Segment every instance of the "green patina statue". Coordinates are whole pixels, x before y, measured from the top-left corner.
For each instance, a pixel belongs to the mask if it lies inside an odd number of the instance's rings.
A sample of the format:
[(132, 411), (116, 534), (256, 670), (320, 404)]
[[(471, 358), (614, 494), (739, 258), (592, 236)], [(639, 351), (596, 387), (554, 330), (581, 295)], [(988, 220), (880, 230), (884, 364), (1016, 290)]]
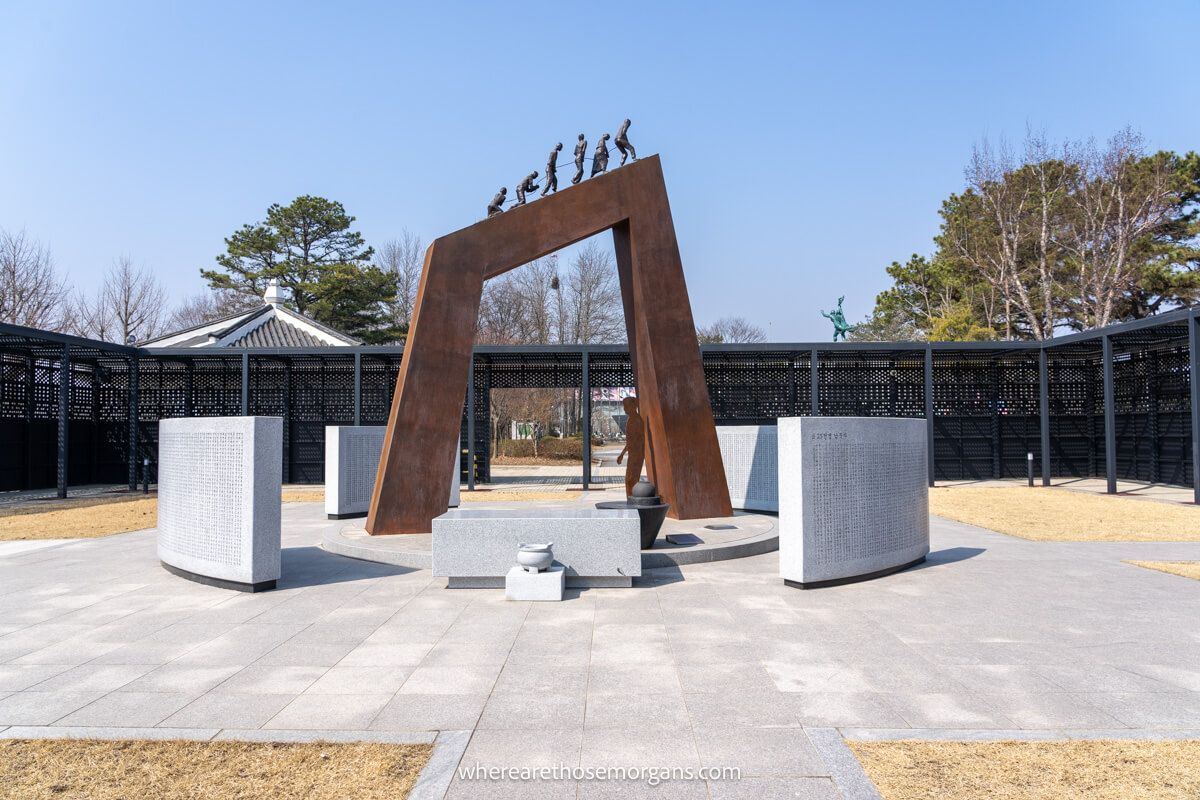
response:
[(821, 311), (821, 315), (831, 320), (834, 326), (833, 342), (838, 341), (839, 336), (845, 341), (847, 332), (852, 332), (856, 327), (847, 323), (842, 307), (844, 296), (839, 297), (836, 310), (829, 312)]

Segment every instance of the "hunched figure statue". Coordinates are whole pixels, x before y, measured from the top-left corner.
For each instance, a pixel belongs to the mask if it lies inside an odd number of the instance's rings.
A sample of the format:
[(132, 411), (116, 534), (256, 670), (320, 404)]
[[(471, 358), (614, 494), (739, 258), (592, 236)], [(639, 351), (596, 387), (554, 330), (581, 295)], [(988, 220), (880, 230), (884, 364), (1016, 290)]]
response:
[(518, 185), (516, 189), (517, 200), (516, 206), (524, 205), (526, 202), (526, 193), (534, 193), (538, 188), (537, 178), (539, 173), (535, 170), (524, 178)]
[(487, 216), (490, 217), (503, 212), (503, 205), (505, 201), (507, 188), (502, 186), (499, 192), (493, 198), (487, 208)]

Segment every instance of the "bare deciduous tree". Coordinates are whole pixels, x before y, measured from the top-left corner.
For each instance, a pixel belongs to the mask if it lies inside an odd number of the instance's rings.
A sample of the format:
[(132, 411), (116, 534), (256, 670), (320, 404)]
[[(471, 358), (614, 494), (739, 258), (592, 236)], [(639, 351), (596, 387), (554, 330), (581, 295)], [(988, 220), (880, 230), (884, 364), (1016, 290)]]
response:
[(24, 230), (14, 234), (0, 229), (0, 322), (44, 329), (55, 329), (61, 325), (68, 292), (66, 284), (57, 274), (49, 248), (27, 236)]
[(150, 271), (144, 268), (136, 268), (129, 256), (122, 256), (113, 263), (94, 297), (79, 295), (73, 303), (68, 324), (75, 334), (108, 341), (124, 343), (152, 338), (163, 332), (166, 315), (166, 294), (161, 285)]
[(581, 249), (573, 260), (565, 280), (568, 313), (566, 317), (569, 332), (561, 340), (570, 343), (610, 343), (624, 341), (625, 335), (622, 302), (613, 257), (593, 239)]
[(697, 329), (697, 336), (701, 344), (738, 343), (756, 343), (766, 341), (766, 335), (763, 329), (740, 317), (727, 317)]
[(538, 259), (515, 270), (511, 273), (511, 282), (522, 307), (520, 341), (525, 344), (549, 344), (554, 342), (556, 333), (555, 285), (558, 281), (556, 257), (552, 256), (548, 258)]
[(1015, 161), (1005, 141), (995, 151), (986, 140), (974, 148), (971, 161), (965, 172), (968, 186), (964, 207), (970, 209), (973, 201), (983, 208), (981, 214), (967, 213), (952, 219), (948, 236), (959, 256), (972, 265), (987, 282), (994, 287), (1003, 300), (1007, 339), (1013, 338), (1014, 309), (1019, 308), (1025, 315), (1035, 338), (1046, 338), (1020, 269), (1023, 251), (1029, 242), (1035, 227), (1029, 213), (1033, 186), (1029, 181), (1009, 180), (1016, 169)]
[(395, 322), (406, 330), (411, 322), (417, 292), (423, 267), (423, 253), (421, 239), (405, 229), (399, 238), (388, 240), (375, 253), (375, 263), (381, 270), (395, 275), (397, 279), (397, 298), (392, 307)]
[(184, 299), (171, 313), (165, 326), (167, 332), (182, 330), (256, 308), (262, 304), (262, 300), (246, 293), (230, 290), (209, 290)]
[(476, 335), (476, 341), (481, 344), (509, 345), (522, 343), (524, 309), (519, 292), (510, 275), (505, 275), (487, 282), (482, 295)]
[(1142, 263), (1132, 257), (1136, 248), (1144, 245), (1147, 239), (1171, 222), (1175, 208), (1174, 197), (1179, 177), (1172, 168), (1167, 153), (1147, 158), (1142, 136), (1127, 127), (1112, 137), (1103, 150), (1090, 143), (1084, 148), (1072, 194), (1075, 208), (1068, 240), (1078, 271), (1080, 316), (1089, 326), (1100, 327), (1111, 323), (1117, 304), (1136, 282)]
[(1071, 144), (1065, 143), (1058, 152), (1052, 148), (1043, 133), (1028, 132), (1025, 151), (1025, 175), (1032, 183), (1033, 248), (1036, 254), (1036, 284), (1040, 290), (1041, 316), (1034, 328), (1040, 339), (1053, 337), (1056, 321), (1056, 297), (1064, 251), (1062, 244), (1062, 208), (1070, 191), (1077, 170)]

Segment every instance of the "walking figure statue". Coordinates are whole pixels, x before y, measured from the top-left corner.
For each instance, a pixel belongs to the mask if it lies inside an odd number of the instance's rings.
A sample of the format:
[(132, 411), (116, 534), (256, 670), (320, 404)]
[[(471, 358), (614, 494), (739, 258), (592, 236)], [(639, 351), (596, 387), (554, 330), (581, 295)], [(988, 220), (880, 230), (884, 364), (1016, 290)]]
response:
[(633, 146), (628, 139), (628, 131), (631, 124), (631, 120), (626, 118), (620, 127), (614, 141), (616, 148), (620, 151), (621, 155), (620, 165), (624, 165), (626, 161), (627, 156), (631, 156), (633, 160), (637, 160), (636, 152)]
[(625, 397), (622, 403), (627, 416), (626, 427), (626, 444), (617, 458), (617, 464), (620, 465), (625, 456), (629, 456), (626, 466), (625, 480), (627, 496), (632, 497), (634, 486), (639, 482), (645, 462), (647, 433), (645, 420), (640, 414), (638, 397)]
[(833, 341), (836, 342), (839, 336), (845, 341), (847, 332), (851, 332), (857, 327), (847, 323), (842, 307), (844, 299), (844, 295), (838, 298), (837, 308), (830, 312), (821, 311), (822, 316), (830, 319), (834, 327)]
[(599, 174), (606, 172), (609, 158), (607, 143), (610, 137), (609, 133), (604, 133), (598, 142), (594, 154), (590, 178)]
[(563, 146), (560, 141), (549, 153), (546, 169), (546, 183), (540, 195), (544, 196), (548, 193), (557, 191), (557, 157)]
[(576, 173), (572, 180), (572, 184), (578, 184), (583, 177), (585, 165), (586, 157), (587, 142), (584, 133), (578, 134), (578, 141), (574, 151), (574, 160), (576, 168)]

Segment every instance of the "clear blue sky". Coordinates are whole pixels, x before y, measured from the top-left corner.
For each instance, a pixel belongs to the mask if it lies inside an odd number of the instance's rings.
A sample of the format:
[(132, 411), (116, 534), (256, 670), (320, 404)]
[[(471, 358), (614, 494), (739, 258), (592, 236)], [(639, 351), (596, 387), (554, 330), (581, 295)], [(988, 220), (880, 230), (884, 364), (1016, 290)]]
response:
[(51, 245), (60, 267), (85, 288), (121, 253), (154, 269), (172, 292), (194, 293), (230, 231), (262, 216), (267, 205), (310, 192), (342, 201), (371, 243), (411, 230), (426, 241), (476, 221), (500, 184), (511, 188), (561, 139), (568, 154), (580, 130), (592, 141), (629, 115), (638, 152), (661, 153), (697, 322), (738, 314), (759, 322), (776, 341), (824, 340), (829, 323), (817, 314), (843, 292), (852, 320), (868, 312), (890, 261), (929, 250), (941, 199), (959, 188), (972, 143), (982, 137), (1021, 139), (1028, 124), (1056, 138), (1105, 137), (1127, 123), (1141, 130), (1155, 149), (1200, 149), (1194, 66), (1200, 2), (966, 3), (449, 3), (5, 2), (0, 10), (0, 226), (26, 231)]

